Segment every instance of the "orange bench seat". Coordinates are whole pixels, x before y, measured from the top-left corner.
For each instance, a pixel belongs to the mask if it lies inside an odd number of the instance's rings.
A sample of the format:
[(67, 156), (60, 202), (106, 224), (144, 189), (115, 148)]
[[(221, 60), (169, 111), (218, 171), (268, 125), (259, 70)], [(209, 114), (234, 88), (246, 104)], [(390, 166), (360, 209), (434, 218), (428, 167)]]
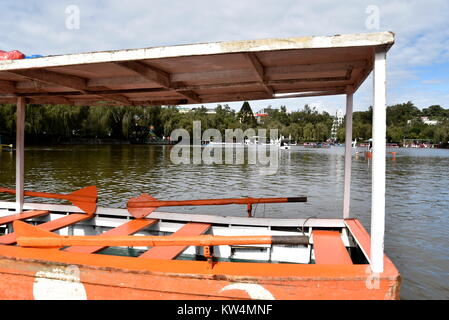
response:
[(316, 264), (339, 264), (352, 265), (352, 261), (350, 256), (340, 236), (340, 231), (313, 230), (313, 244)]

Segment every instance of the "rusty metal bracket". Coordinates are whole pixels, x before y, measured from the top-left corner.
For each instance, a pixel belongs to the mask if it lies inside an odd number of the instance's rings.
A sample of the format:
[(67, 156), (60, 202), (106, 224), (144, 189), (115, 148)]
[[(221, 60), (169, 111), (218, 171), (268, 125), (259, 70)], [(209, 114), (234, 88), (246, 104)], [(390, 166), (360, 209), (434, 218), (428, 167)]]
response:
[(208, 264), (208, 269), (212, 269), (214, 264), (212, 250), (211, 246), (204, 246), (204, 255), (207, 260)]

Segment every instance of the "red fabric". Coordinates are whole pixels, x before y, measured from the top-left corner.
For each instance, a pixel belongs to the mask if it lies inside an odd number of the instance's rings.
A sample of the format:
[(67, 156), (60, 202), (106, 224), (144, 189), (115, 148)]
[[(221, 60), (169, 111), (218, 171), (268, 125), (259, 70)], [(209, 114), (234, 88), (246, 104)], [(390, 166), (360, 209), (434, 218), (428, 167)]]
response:
[(0, 60), (7, 60), (24, 59), (25, 57), (25, 55), (19, 51), (17, 50), (10, 51), (8, 52), (0, 50)]

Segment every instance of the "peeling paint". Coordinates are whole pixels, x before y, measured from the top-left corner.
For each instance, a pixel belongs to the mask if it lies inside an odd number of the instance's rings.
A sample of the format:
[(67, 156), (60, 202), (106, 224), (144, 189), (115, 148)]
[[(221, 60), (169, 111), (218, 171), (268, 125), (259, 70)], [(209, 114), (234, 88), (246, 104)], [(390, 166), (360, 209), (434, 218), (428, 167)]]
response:
[(64, 268), (63, 267), (45, 268), (40, 271), (36, 272), (33, 287), (33, 295), (35, 300), (87, 300), (87, 294), (84, 286), (80, 281), (80, 271), (78, 267), (73, 265), (70, 265)]

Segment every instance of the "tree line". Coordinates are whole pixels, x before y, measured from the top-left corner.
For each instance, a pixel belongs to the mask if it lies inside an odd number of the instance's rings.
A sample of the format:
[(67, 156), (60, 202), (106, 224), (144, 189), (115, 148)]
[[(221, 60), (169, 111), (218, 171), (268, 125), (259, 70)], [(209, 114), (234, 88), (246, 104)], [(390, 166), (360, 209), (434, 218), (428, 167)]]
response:
[[(278, 129), (280, 134), (299, 142), (324, 142), (331, 138), (331, 130), (335, 117), (324, 111), (320, 112), (315, 108), (305, 105), (296, 111), (288, 112), (284, 105), (278, 109), (266, 108), (267, 115), (259, 124), (249, 103), (245, 101), (238, 113), (227, 105), (218, 105), (211, 114), (204, 106), (187, 112), (182, 112), (175, 106), (87, 106), (41, 105), (30, 104), (26, 106), (25, 135), (28, 143), (56, 143), (78, 138), (112, 139), (134, 141), (142, 141), (149, 138), (155, 139), (169, 136), (174, 129), (183, 128), (192, 133), (194, 121), (201, 121), (201, 129), (216, 128), (224, 135), (225, 129), (244, 129), (253, 128)], [(410, 102), (387, 106), (387, 141), (399, 143), (405, 138), (412, 139), (427, 139), (437, 144), (447, 144), (449, 137), (449, 110), (437, 105), (430, 106), (421, 110)], [(365, 111), (353, 112), (353, 139), (364, 140), (371, 138), (372, 126), (372, 107)], [(0, 108), (0, 135), (7, 140), (14, 141), (15, 133), (15, 105), (2, 104)], [(344, 142), (345, 136), (344, 121), (337, 131), (337, 142)], [(425, 124), (420, 118), (425, 116), (438, 121), (436, 125)]]

